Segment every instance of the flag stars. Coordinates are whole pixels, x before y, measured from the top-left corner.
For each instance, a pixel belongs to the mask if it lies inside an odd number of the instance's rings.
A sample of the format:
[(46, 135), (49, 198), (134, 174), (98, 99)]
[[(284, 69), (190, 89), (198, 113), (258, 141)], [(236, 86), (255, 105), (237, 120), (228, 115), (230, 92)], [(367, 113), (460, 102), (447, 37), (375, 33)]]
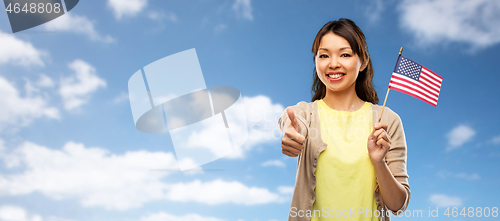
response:
[(417, 81), (419, 80), (421, 70), (422, 66), (406, 58), (402, 57), (399, 64), (397, 68), (397, 73), (399, 73)]

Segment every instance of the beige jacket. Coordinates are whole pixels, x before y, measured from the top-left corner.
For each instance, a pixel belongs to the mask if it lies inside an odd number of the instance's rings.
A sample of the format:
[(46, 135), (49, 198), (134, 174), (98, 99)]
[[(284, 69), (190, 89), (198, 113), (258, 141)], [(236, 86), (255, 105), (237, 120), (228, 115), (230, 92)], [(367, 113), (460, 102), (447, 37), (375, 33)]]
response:
[[(302, 129), (301, 133), (306, 138), (305, 143), (305, 147), (298, 159), (296, 178), (288, 221), (309, 221), (311, 218), (304, 215), (308, 210), (312, 211), (313, 204), (315, 200), (315, 191), (316, 180), (315, 173), (317, 165), (317, 161), (320, 154), (327, 146), (321, 139), (321, 134), (319, 118), (316, 101), (309, 103), (301, 101), (297, 105), (292, 106), (296, 116), (299, 120)], [(380, 216), (380, 221), (390, 221), (391, 212), (395, 215), (400, 214), (407, 208), (410, 198), (410, 189), (408, 181), (408, 175), (406, 170), (407, 150), (405, 136), (400, 116), (386, 106), (380, 123), (388, 124), (387, 132), (391, 140), (391, 147), (385, 156), (385, 160), (391, 172), (397, 181), (403, 185), (406, 191), (406, 198), (403, 206), (397, 211), (391, 211), (387, 208), (382, 200), (379, 189), (378, 182), (374, 194)], [(382, 106), (372, 104), (373, 122), (377, 122), (379, 116), (382, 110)], [(285, 109), (278, 122), (282, 131), (285, 123), (288, 118)]]

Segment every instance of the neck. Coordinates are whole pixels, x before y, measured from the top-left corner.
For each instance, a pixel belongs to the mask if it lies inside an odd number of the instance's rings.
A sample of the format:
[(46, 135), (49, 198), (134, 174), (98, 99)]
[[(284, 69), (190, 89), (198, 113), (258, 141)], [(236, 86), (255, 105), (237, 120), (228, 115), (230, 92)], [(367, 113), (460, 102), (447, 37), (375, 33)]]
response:
[(326, 94), (323, 100), (329, 107), (335, 110), (342, 111), (351, 111), (349, 112), (355, 111), (359, 109), (363, 106), (364, 102), (364, 101), (359, 98), (356, 93), (354, 85), (348, 89), (341, 91), (336, 91), (328, 90), (327, 88)]

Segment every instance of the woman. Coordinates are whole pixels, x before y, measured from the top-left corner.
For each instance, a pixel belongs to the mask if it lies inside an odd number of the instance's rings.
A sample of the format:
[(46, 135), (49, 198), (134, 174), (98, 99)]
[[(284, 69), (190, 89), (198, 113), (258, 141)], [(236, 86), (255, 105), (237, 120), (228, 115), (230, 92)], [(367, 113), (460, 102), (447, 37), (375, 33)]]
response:
[(364, 34), (355, 23), (347, 19), (329, 22), (322, 27), (315, 38), (312, 49), (315, 63), (314, 80), (312, 88), (314, 95), (311, 103), (301, 102), (286, 109), (279, 120), (280, 127), (284, 134), (282, 141), (282, 153), (291, 157), (299, 156), (294, 191), (288, 220), (372, 220), (389, 221), (391, 214), (398, 215), (406, 209), (410, 198), (410, 191), (406, 169), (406, 143), (401, 118), (387, 106), (378, 123), (382, 107), (378, 105), (378, 96), (372, 85), (373, 71)]

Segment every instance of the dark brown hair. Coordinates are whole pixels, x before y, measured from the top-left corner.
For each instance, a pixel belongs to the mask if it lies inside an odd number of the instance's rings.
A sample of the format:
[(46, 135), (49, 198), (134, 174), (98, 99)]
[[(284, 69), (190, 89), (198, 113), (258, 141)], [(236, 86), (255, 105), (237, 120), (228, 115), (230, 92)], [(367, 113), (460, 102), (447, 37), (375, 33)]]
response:
[[(363, 33), (355, 23), (348, 19), (342, 18), (337, 21), (331, 21), (325, 24), (318, 32), (312, 46), (313, 58), (314, 59), (318, 51), (322, 37), (326, 34), (330, 32), (342, 37), (347, 40), (354, 53), (359, 56), (362, 66), (366, 66), (363, 71), (360, 71), (356, 80), (355, 87), (356, 94), (361, 100), (370, 102), (374, 104), (377, 104), (379, 100), (376, 92), (372, 84), (373, 74), (373, 70), (370, 57), (369, 56), (365, 37)], [(312, 100), (313, 101), (321, 99), (326, 95), (326, 87), (317, 75), (315, 67), (314, 69), (313, 74), (313, 83), (311, 91), (313, 95)]]

